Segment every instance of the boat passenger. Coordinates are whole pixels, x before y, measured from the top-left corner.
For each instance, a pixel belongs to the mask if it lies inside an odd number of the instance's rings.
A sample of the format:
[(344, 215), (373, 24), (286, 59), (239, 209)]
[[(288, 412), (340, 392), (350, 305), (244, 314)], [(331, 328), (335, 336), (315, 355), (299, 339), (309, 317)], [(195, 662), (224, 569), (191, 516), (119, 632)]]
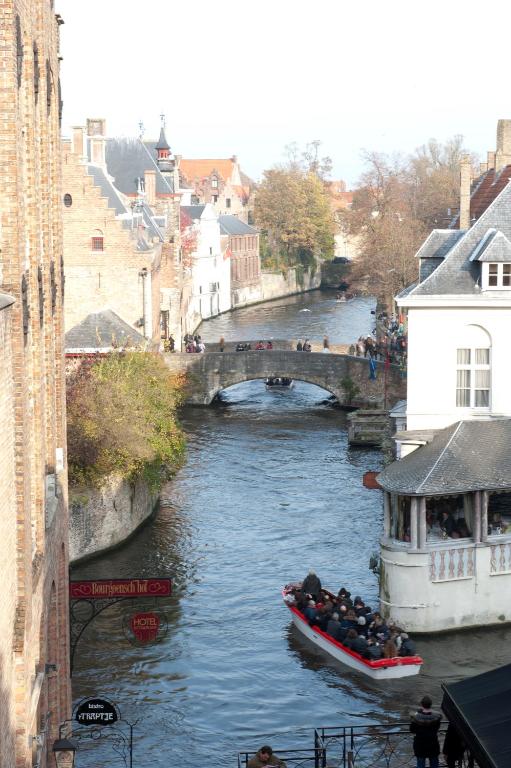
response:
[(399, 651), (399, 655), (404, 657), (409, 656), (416, 656), (416, 648), (414, 643), (405, 631), (400, 634), (401, 640), (401, 646)]
[(378, 642), (375, 638), (369, 637), (367, 643), (367, 648), (363, 655), (365, 659), (366, 658), (372, 661), (377, 660), (383, 658), (383, 652), (381, 647)]
[(357, 631), (359, 635), (364, 637), (367, 638), (368, 630), (366, 620), (364, 616), (359, 616), (357, 622), (358, 626), (357, 627)]
[(270, 746), (263, 746), (258, 751), (254, 757), (247, 762), (247, 768), (263, 768), (268, 765), (275, 766), (279, 766), (279, 768), (286, 768), (286, 763), (277, 757)]
[(358, 637), (356, 630), (352, 628), (350, 628), (347, 633), (345, 638), (342, 642), (343, 645), (353, 651), (353, 643)]
[(389, 639), (390, 635), (389, 629), (385, 622), (379, 613), (374, 613), (374, 620), (369, 627), (369, 635), (375, 638), (380, 641), (384, 642)]
[(317, 614), (315, 605), (315, 601), (312, 599), (308, 601), (307, 606), (304, 611), (304, 615), (311, 623), (316, 622)]
[(383, 650), (383, 654), (384, 658), (394, 658), (398, 656), (398, 651), (395, 641), (390, 638), (384, 643)]
[(308, 574), (305, 578), (301, 586), (302, 591), (306, 593), (310, 593), (314, 599), (318, 598), (320, 596), (322, 587), (321, 586), (321, 582), (315, 571), (311, 569)]
[(273, 345), (271, 341), (272, 340), (268, 340), (266, 344), (266, 350), (271, 350), (273, 349)]
[(327, 634), (335, 638), (337, 637), (337, 633), (340, 627), (339, 617), (339, 613), (333, 613), (327, 625), (326, 630)]
[(357, 635), (357, 636), (352, 642), (351, 646), (351, 650), (362, 655), (364, 654), (367, 649), (367, 641), (365, 637), (361, 635)]

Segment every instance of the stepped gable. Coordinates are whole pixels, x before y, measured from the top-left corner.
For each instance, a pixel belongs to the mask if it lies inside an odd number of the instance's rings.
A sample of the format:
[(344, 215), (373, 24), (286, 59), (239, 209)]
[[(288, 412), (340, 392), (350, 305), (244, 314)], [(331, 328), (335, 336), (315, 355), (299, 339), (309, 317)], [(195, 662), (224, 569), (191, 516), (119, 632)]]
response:
[[(507, 239), (511, 239), (511, 185), (507, 181), (505, 187), (470, 229), (465, 232), (453, 245), (442, 262), (431, 275), (418, 285), (409, 293), (410, 297), (441, 295), (466, 295), (481, 296), (480, 279), (480, 266), (478, 262), (470, 259), (473, 253), (487, 236), (489, 230), (493, 229), (501, 232)], [(493, 291), (493, 296), (498, 295), (498, 291)]]
[(471, 420), (457, 422), (438, 432), (431, 442), (387, 467), (378, 477), (378, 482), (386, 491), (411, 496), (465, 493), (476, 490), (508, 490), (511, 486), (511, 455), (509, 448), (511, 441), (511, 419), (497, 419), (483, 421)]

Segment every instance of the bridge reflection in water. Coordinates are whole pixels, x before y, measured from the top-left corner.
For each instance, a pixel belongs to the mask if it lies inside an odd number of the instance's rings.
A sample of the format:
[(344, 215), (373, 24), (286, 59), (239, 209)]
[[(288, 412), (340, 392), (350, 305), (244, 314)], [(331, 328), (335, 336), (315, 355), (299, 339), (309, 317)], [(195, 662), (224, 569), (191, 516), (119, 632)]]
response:
[[(188, 379), (186, 403), (196, 405), (209, 405), (223, 389), (247, 381), (279, 376), (314, 384), (330, 392), (342, 406), (369, 407), (384, 407), (384, 402), (390, 407), (406, 396), (406, 382), (399, 368), (393, 364), (387, 368), (382, 361), (376, 363), (376, 377), (371, 379), (368, 359), (334, 351), (329, 354), (318, 352), (305, 353), (292, 350), (294, 341), (275, 341), (273, 350), (254, 350), (255, 342), (231, 342), (225, 346), (223, 352), (219, 351), (219, 345), (213, 345), (204, 353), (174, 353), (165, 355), (165, 361), (172, 372), (186, 374)], [(236, 345), (250, 343), (253, 348), (249, 351), (235, 352)], [(353, 396), (353, 386), (356, 392)]]

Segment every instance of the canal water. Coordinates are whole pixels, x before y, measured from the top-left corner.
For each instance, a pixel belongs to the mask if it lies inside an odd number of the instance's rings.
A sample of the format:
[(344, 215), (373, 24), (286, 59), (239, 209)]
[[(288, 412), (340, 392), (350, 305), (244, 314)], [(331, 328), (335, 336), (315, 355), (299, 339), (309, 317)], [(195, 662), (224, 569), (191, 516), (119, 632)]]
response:
[[(298, 381), (291, 392), (266, 392), (262, 382), (248, 382), (225, 391), (223, 402), (214, 407), (183, 410), (182, 423), (188, 439), (188, 462), (164, 491), (168, 504), (121, 549), (74, 569), (72, 578), (92, 578), (172, 576), (174, 593), (164, 604), (169, 630), (161, 644), (139, 648), (131, 646), (123, 633), (123, 622), (134, 610), (123, 603), (105, 612), (86, 630), (77, 649), (73, 682), (74, 699), (96, 695), (116, 701), (125, 720), (136, 722), (134, 766), (199, 768), (236, 765), (236, 752), (270, 743), (275, 748), (312, 747), (312, 729), (317, 726), (405, 720), (420, 696), (430, 692), (438, 706), (441, 681), (451, 681), (509, 661), (510, 629), (467, 632), (420, 640), (417, 646), (426, 660), (420, 677), (376, 683), (313, 651), (290, 624), (289, 613), (281, 604), (279, 589), (286, 582), (302, 578), (314, 567), (325, 585), (337, 590), (342, 584), (375, 606), (378, 585), (367, 564), (377, 546), (382, 523), (379, 494), (362, 487), (363, 472), (380, 469), (380, 452), (348, 448), (344, 413), (329, 407), (324, 390)], [(308, 336), (346, 342), (371, 329), (373, 303), (365, 298), (336, 306), (331, 294), (315, 293), (237, 312), (203, 324), (201, 332), (204, 339)], [(117, 754), (99, 741), (95, 750), (80, 749), (77, 766), (124, 765)]]

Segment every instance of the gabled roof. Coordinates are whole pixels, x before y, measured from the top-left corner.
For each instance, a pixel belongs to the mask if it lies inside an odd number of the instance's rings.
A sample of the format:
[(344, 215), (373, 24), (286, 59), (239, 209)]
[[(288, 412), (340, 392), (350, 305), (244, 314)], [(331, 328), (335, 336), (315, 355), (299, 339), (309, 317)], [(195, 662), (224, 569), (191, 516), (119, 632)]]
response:
[(220, 230), (221, 234), (234, 235), (254, 235), (258, 234), (258, 230), (242, 221), (235, 216), (231, 215), (219, 215)]
[(511, 240), (511, 184), (507, 184), (497, 197), (470, 229), (463, 233), (454, 243), (446, 254), (442, 262), (431, 275), (409, 292), (408, 296), (412, 298), (423, 296), (450, 295), (462, 295), (481, 296), (480, 279), (480, 265), (476, 262), (470, 260), (470, 256), (481, 242), (487, 236), (488, 230), (494, 229), (502, 232), (505, 237)]
[(128, 210), (122, 201), (117, 191), (101, 167), (90, 164), (87, 168), (88, 175), (92, 176), (94, 183), (94, 185), (100, 188), (102, 196), (108, 200), (109, 207), (115, 210), (116, 215), (127, 214)]
[(491, 229), (474, 250), (470, 258), (471, 261), (487, 262), (506, 262), (511, 263), (511, 241), (501, 232)]
[(156, 171), (156, 194), (172, 194), (172, 190), (158, 167), (156, 160), (156, 154), (149, 149), (156, 143), (143, 142), (139, 139), (123, 138), (107, 138), (105, 151), (108, 174), (113, 177), (115, 186), (124, 194), (132, 195), (138, 192), (137, 179), (143, 179), (145, 170)]
[(389, 466), (378, 476), (378, 483), (387, 491), (410, 496), (428, 496), (464, 493), (477, 490), (511, 490), (511, 419), (462, 421), (457, 422), (439, 431), (431, 442)]
[(197, 180), (201, 180), (215, 173), (225, 181), (230, 180), (235, 166), (233, 159), (181, 159), (179, 167), (181, 173), (190, 182)]
[(462, 237), (466, 230), (434, 229), (426, 239), (416, 254), (416, 258), (437, 258), (444, 257), (458, 240)]
[(147, 340), (111, 310), (107, 309), (96, 313), (92, 313), (65, 334), (65, 349), (67, 353), (79, 352), (108, 351), (114, 348), (130, 346), (146, 348)]

